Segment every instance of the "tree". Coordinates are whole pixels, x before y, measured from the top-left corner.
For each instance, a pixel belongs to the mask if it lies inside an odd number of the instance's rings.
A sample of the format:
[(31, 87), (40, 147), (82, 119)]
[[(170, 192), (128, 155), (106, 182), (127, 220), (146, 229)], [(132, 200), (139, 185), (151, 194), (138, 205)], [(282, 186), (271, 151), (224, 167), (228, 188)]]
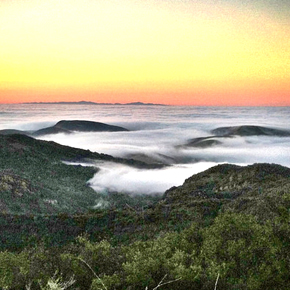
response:
[(284, 282), (282, 277), (283, 261), (278, 259), (281, 245), (278, 239), (274, 236), (272, 227), (269, 223), (259, 224), (254, 216), (231, 213), (225, 213), (220, 215), (215, 219), (214, 224), (204, 231), (204, 241), (202, 248), (201, 257), (204, 263), (208, 279), (213, 282), (219, 273), (221, 277), (219, 284), (224, 284), (227, 289), (278, 289), (276, 285), (281, 285), (281, 290)]

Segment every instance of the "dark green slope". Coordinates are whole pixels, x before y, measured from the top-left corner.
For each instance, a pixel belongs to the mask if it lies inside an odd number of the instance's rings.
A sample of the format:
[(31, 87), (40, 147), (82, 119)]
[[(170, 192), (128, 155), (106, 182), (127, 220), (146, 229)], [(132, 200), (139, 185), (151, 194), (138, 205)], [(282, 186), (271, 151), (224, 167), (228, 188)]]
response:
[[(24, 289), (33, 281), (31, 289), (39, 290), (39, 280), (44, 286), (52, 276), (67, 281), (72, 277), (76, 279), (71, 289), (119, 289), (156, 289), (163, 280), (164, 284), (160, 289), (169, 290), (210, 290), (214, 289), (243, 290), (288, 290), (290, 286), (290, 227), (290, 169), (276, 164), (255, 164), (243, 167), (229, 164), (221, 164), (188, 178), (182, 186), (172, 188), (166, 192), (161, 200), (145, 207), (135, 206), (128, 206), (125, 196), (116, 195), (123, 200), (123, 207), (91, 211), (82, 214), (26, 215), (10, 215), (0, 214), (0, 247), (8, 251), (0, 251), (1, 273), (0, 286), (11, 289)], [(15, 179), (15, 195), (33, 194), (35, 189), (29, 178), (25, 179), (19, 175)], [(9, 188), (11, 170), (3, 170), (1, 177), (3, 187)], [(71, 149), (69, 158), (75, 158)]]
[(62, 212), (75, 212), (87, 210), (91, 206), (93, 206), (96, 198), (96, 193), (85, 184), (92, 177), (96, 170), (90, 167), (72, 166), (65, 165), (62, 160), (76, 159), (81, 158), (87, 153), (76, 150), (72, 150), (66, 147), (60, 146), (54, 143), (39, 141), (23, 135), (12, 135), (10, 136), (0, 136), (0, 147), (1, 193), (1, 209), (3, 213), (20, 214), (44, 214)]
[(150, 165), (139, 162), (117, 158), (107, 155), (60, 145), (56, 143), (38, 140), (32, 138), (24, 135), (0, 135), (0, 210), (2, 213), (21, 214), (50, 214), (62, 212), (70, 213), (83, 212), (93, 207), (100, 195), (86, 184), (89, 179), (95, 174), (97, 168), (78, 166), (65, 165), (63, 161), (83, 162), (90, 161), (108, 161), (117, 162), (140, 167), (150, 167)]
[(172, 188), (165, 193), (164, 200), (160, 202), (159, 207), (166, 208), (168, 212), (176, 212), (183, 213), (184, 218), (191, 216), (202, 219), (207, 215), (211, 215), (219, 210), (223, 210), (240, 213), (254, 214), (260, 220), (270, 219), (280, 215), (285, 210), (290, 208), (290, 169), (276, 164), (255, 164), (243, 167), (229, 164), (222, 164), (195, 175), (187, 179), (182, 186)]

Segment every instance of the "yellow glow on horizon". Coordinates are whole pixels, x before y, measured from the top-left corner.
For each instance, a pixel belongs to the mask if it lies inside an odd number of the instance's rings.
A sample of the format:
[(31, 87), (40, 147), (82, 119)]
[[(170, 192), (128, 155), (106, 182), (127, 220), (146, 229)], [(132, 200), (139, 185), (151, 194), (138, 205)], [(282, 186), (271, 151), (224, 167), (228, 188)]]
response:
[(152, 0), (142, 2), (130, 0), (119, 1), (115, 0), (64, 0), (60, 1), (52, 0), (20, 0), (18, 1), (1, 1), (0, 6), (0, 37), (1, 41), (0, 52), (0, 102), (14, 90), (19, 92), (31, 90), (31, 95), (35, 97), (34, 92), (52, 92), (52, 98), (65, 97), (63, 91), (67, 92), (66, 100), (70, 98), (69, 94), (75, 91), (89, 92), (87, 96), (91, 98), (96, 95), (108, 97), (109, 92), (119, 93), (125, 98), (131, 98), (133, 94), (148, 91), (166, 102), (166, 93), (169, 98), (174, 94), (194, 94), (203, 90), (204, 94), (215, 91), (253, 91), (263, 93), (262, 85), (273, 88), (274, 84), (281, 85), (277, 90), (289, 93), (289, 88), (286, 84), (290, 82), (290, 28), (274, 21), (269, 15), (250, 10), (237, 10), (230, 5), (193, 1), (162, 3)]

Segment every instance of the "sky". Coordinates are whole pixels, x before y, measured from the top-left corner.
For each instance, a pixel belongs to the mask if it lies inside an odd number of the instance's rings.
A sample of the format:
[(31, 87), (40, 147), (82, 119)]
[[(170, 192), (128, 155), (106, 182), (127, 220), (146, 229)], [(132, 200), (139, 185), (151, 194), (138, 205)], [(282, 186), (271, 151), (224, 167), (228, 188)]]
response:
[(288, 0), (132, 0), (0, 0), (0, 103), (43, 102), (76, 101), (83, 100), (104, 103), (125, 103), (138, 101), (176, 105), (251, 106), (290, 106), (290, 9)]

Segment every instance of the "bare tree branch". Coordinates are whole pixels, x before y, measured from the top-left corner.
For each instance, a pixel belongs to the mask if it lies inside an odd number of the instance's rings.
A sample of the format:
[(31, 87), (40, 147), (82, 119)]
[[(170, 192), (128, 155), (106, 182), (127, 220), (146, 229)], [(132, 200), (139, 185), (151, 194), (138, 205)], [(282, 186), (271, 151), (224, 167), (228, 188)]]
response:
[(165, 274), (165, 275), (158, 284), (155, 288), (152, 289), (155, 290), (162, 286), (164, 286), (164, 285), (172, 283), (177, 281), (181, 279), (181, 277), (174, 280), (173, 280), (166, 282), (163, 283), (163, 282), (167, 276), (167, 274)]
[(107, 288), (100, 277), (98, 276), (92, 268), (86, 261), (79, 257), (77, 258), (82, 262), (91, 270), (94, 275), (101, 283), (105, 290), (109, 290)]
[(220, 274), (218, 272), (217, 278), (215, 283), (215, 287), (214, 290), (218, 289), (217, 288), (217, 286)]

